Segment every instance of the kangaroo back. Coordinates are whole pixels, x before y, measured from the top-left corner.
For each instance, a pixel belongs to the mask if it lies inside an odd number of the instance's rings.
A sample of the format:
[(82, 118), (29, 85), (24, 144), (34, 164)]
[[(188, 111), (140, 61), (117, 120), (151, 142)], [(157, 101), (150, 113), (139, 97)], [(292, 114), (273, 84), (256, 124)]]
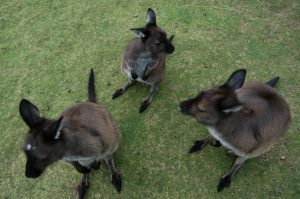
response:
[[(217, 126), (219, 131), (225, 133), (236, 132), (226, 138), (227, 141), (245, 153), (250, 157), (254, 157), (262, 154), (267, 151), (278, 138), (284, 134), (288, 126), (290, 119), (290, 112), (289, 107), (285, 100), (271, 87), (256, 82), (248, 81), (244, 85), (237, 93), (238, 100), (243, 104), (243, 109), (240, 111), (229, 115)], [(231, 125), (233, 121), (240, 121), (235, 124)]]
[(288, 127), (290, 119), (290, 110), (287, 103), (273, 87), (280, 78), (276, 77), (264, 84), (250, 81), (245, 83), (246, 69), (240, 69), (231, 74), (231, 75), (225, 84), (201, 92), (192, 99), (188, 99), (180, 103), (180, 109), (182, 113), (195, 117), (200, 122), (206, 125), (210, 135), (200, 140), (196, 141), (189, 151), (191, 153), (202, 150), (208, 143), (218, 147), (218, 142), (228, 150), (227, 154), (237, 156), (236, 160), (230, 170), (220, 180), (217, 190), (219, 192), (230, 185), (232, 178), (245, 161), (250, 158), (256, 157), (266, 152), (280, 136), (284, 134)]
[(199, 121), (208, 126), (210, 134), (228, 148), (232, 150), (237, 154), (241, 156), (254, 157), (262, 154), (267, 151), (272, 144), (286, 131), (290, 120), (290, 111), (287, 103), (276, 90), (271, 87), (275, 85), (279, 77), (274, 78), (265, 84), (249, 81), (244, 83), (246, 70), (238, 70), (232, 74), (226, 83), (218, 87), (215, 87), (202, 92), (194, 98), (185, 101), (181, 103), (181, 111), (186, 114), (193, 116)]

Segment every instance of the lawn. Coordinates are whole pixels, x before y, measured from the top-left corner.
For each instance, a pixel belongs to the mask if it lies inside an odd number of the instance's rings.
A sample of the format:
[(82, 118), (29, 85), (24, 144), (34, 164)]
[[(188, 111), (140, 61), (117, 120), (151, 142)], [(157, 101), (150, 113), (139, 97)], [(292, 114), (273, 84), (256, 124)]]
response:
[[(72, 166), (61, 162), (51, 165), (39, 179), (27, 179), (24, 174), (26, 158), (21, 148), (27, 128), (19, 115), (18, 107), (21, 99), (26, 98), (36, 104), (45, 116), (57, 118), (60, 112), (72, 104), (86, 100), (87, 80), (90, 68), (94, 68), (98, 101), (107, 107), (117, 122), (122, 134), (122, 140), (116, 156), (116, 164), (122, 175), (123, 187), (121, 194), (117, 193), (110, 181), (110, 174), (106, 165), (102, 164), (100, 170), (91, 174), (91, 187), (88, 193), (88, 198), (243, 198), (297, 198), (300, 194), (300, 22), (300, 2), (296, 0), (211, 1), (185, 0), (163, 1), (81, 0), (49, 1), (1, 0), (0, 5), (0, 97), (1, 141), (0, 199), (77, 198), (75, 189), (81, 177)], [(265, 82), (278, 74), (282, 78), (276, 87), (290, 105), (292, 116), (292, 122), (288, 131), (265, 155), (248, 161), (237, 174), (229, 187), (219, 194), (215, 191), (220, 178), (231, 166), (233, 159), (226, 156), (224, 148), (214, 148), (209, 146), (199, 153), (191, 155), (186, 153), (195, 140), (207, 135), (207, 129), (192, 118), (182, 115), (178, 110), (179, 102), (196, 94), (199, 90), (223, 83), (233, 71), (240, 68), (247, 68), (247, 79)], [(159, 86), (159, 92), (148, 109), (140, 115), (138, 111), (141, 101), (148, 95), (149, 87), (138, 83), (117, 99), (111, 100), (112, 93), (127, 81), (120, 71), (121, 54), (128, 40), (134, 37), (129, 28), (144, 26), (147, 7), (153, 8), (157, 15), (157, 21), (169, 34), (174, 34), (175, 53), (168, 57), (165, 78)]]

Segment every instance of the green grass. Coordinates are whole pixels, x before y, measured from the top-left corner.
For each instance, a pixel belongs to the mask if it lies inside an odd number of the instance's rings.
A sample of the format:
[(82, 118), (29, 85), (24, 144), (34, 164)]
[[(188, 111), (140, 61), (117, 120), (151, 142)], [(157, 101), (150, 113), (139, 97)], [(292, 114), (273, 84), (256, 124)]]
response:
[[(0, 1), (0, 89), (1, 149), (0, 198), (77, 198), (75, 189), (81, 177), (70, 165), (61, 162), (51, 165), (39, 179), (27, 179), (24, 174), (25, 166), (25, 157), (21, 148), (27, 128), (19, 116), (18, 106), (21, 99), (26, 98), (35, 103), (47, 117), (57, 117), (62, 110), (76, 102), (86, 101), (86, 87), (89, 70), (92, 66), (95, 71), (98, 100), (107, 107), (117, 122), (122, 132), (122, 141), (116, 156), (116, 164), (122, 174), (123, 180), (123, 189), (121, 194), (117, 194), (110, 182), (108, 169), (104, 163), (99, 171), (91, 174), (91, 188), (88, 193), (88, 198), (271, 198), (295, 198), (300, 196), (300, 108), (299, 104), (300, 96), (300, 2), (296, 0), (231, 1), (227, 0), (215, 1), (184, 1), (180, 0), (168, 1), (153, 1), (89, 0), (42, 1), (4, 0)], [(232, 72), (239, 68), (246, 68), (248, 72), (247, 78), (264, 82), (276, 75), (282, 76), (277, 88), (290, 105), (292, 113), (292, 122), (288, 131), (267, 154), (255, 159), (249, 160), (236, 175), (230, 187), (221, 193), (215, 192), (219, 179), (231, 166), (233, 159), (226, 156), (223, 148), (206, 147), (200, 154), (188, 155), (187, 151), (195, 140), (208, 134), (206, 128), (194, 120), (179, 113), (177, 109), (179, 102), (196, 94), (199, 90), (223, 83)], [(120, 71), (120, 58), (127, 41), (135, 36), (128, 29), (144, 25), (146, 10), (149, 6), (156, 11), (158, 23), (170, 34), (175, 34), (174, 43), (176, 47), (175, 53), (168, 58), (165, 78), (160, 85), (158, 94), (151, 105), (145, 113), (139, 114), (138, 109), (142, 100), (150, 92), (146, 85), (136, 85), (116, 100), (111, 100), (112, 93), (127, 81)], [(287, 160), (281, 160), (280, 156), (285, 156)]]

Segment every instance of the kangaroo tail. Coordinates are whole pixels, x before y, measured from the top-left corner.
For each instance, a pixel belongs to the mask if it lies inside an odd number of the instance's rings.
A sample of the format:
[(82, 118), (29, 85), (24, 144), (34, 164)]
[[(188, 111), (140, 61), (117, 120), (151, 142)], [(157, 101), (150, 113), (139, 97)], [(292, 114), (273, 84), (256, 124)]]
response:
[(268, 85), (272, 87), (276, 86), (275, 85), (279, 80), (280, 79), (279, 76), (277, 76), (275, 77), (269, 81), (265, 83)]
[(90, 73), (88, 83), (88, 101), (91, 102), (96, 103), (96, 96), (95, 89), (94, 76), (94, 72), (92, 68), (90, 71)]

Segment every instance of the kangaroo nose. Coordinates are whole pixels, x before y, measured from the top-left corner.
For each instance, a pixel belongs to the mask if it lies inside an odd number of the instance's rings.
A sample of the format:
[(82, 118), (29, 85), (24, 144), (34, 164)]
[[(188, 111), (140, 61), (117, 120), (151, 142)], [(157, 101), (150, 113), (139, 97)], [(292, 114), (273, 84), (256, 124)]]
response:
[(169, 44), (166, 49), (166, 51), (168, 54), (172, 54), (174, 52), (175, 48), (172, 44)]
[(184, 113), (184, 111), (186, 107), (185, 104), (187, 104), (183, 102), (185, 101), (181, 102), (180, 101), (179, 108), (182, 113), (183, 111)]
[(42, 173), (38, 173), (26, 171), (25, 174), (26, 177), (29, 178), (36, 178), (40, 176), (41, 174)]

